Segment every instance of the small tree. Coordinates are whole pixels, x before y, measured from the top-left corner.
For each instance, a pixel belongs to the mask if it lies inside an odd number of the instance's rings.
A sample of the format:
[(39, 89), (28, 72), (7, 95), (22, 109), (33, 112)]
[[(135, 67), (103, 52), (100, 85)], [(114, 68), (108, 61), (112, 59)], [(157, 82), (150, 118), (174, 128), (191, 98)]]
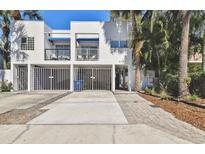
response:
[(187, 72), (188, 68), (188, 54), (189, 36), (189, 31), (190, 15), (190, 11), (186, 10), (183, 10), (179, 13), (181, 14), (182, 24), (181, 42), (180, 55), (179, 78), (179, 96), (181, 96), (183, 97), (189, 94), (188, 85), (187, 86), (188, 74)]

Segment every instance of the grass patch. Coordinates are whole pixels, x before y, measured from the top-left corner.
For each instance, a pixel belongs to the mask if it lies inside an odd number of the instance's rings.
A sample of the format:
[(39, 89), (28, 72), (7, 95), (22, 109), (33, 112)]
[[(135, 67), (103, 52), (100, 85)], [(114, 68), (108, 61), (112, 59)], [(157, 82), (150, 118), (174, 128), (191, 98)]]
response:
[(194, 95), (189, 96), (188, 95), (187, 100), (194, 102), (192, 101), (196, 101), (200, 98), (198, 96), (194, 94)]
[(154, 88), (150, 88), (146, 87), (144, 91), (145, 93), (151, 95), (155, 95), (155, 91)]
[(160, 99), (163, 100), (168, 100), (172, 97), (170, 96), (169, 96), (167, 92), (164, 90), (163, 89), (160, 93)]

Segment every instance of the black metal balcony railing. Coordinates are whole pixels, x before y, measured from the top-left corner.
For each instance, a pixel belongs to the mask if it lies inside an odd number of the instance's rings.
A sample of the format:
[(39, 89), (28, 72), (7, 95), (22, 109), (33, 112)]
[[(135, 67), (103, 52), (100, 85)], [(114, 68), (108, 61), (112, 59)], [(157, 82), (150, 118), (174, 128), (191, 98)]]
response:
[(70, 49), (45, 49), (45, 60), (70, 60)]
[(99, 59), (99, 49), (97, 48), (76, 48), (76, 60), (81, 61), (95, 61)]

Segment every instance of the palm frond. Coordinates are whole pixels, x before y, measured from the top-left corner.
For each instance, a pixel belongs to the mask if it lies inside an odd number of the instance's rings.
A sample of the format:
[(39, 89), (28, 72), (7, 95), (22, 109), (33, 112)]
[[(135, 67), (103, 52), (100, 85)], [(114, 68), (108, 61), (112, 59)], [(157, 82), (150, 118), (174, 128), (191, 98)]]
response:
[(23, 12), (23, 16), (24, 18), (27, 17), (31, 20), (42, 20), (43, 19), (38, 10), (26, 10)]

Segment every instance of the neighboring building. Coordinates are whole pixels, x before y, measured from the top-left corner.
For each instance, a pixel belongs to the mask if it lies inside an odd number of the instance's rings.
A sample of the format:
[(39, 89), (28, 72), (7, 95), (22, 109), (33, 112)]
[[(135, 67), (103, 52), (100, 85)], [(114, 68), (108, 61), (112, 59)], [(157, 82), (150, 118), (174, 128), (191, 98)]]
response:
[(109, 90), (114, 91), (117, 89), (122, 89), (133, 90), (135, 81), (135, 71), (132, 65), (132, 56), (131, 49), (128, 48), (129, 24), (124, 22), (123, 23), (109, 22), (90, 22), (75, 21), (71, 22), (71, 26), (70, 30), (60, 30), (52, 29), (45, 24), (44, 21), (18, 21), (13, 23), (12, 30), (11, 51), (12, 49), (11, 60), (11, 79), (15, 90), (26, 90), (30, 91), (39, 90), (68, 90), (72, 91), (77, 90)]
[(190, 55), (189, 59), (189, 63), (202, 63), (202, 54), (200, 53), (196, 53), (198, 52), (194, 53), (191, 55)]

